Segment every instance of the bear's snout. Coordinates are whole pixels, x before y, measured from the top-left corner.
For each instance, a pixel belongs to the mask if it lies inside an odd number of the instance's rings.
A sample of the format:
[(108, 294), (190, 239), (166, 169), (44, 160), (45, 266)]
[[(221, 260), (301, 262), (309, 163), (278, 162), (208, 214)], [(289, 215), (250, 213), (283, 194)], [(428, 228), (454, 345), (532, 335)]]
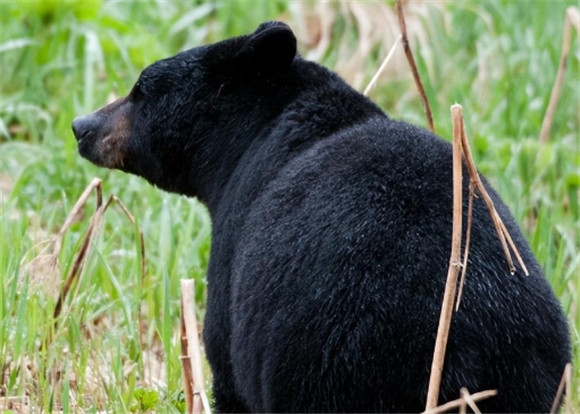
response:
[(79, 144), (84, 140), (94, 138), (99, 128), (100, 123), (95, 115), (91, 114), (92, 115), (80, 116), (74, 119), (72, 125), (73, 132)]
[(129, 121), (127, 116), (129, 111), (125, 99), (120, 99), (108, 105), (93, 113), (75, 118), (72, 123), (72, 129), (78, 144), (78, 148), (80, 155), (99, 166), (118, 169), (123, 169), (126, 150), (126, 144), (130, 134), (129, 127)]

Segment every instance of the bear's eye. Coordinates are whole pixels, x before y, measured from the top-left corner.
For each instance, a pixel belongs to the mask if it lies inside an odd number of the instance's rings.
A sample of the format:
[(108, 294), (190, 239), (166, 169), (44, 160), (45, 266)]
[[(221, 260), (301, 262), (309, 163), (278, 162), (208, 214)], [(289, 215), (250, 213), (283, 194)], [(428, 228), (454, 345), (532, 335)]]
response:
[(130, 93), (130, 95), (133, 99), (138, 100), (139, 100), (145, 97), (144, 90), (143, 92), (142, 84), (138, 81), (133, 87)]

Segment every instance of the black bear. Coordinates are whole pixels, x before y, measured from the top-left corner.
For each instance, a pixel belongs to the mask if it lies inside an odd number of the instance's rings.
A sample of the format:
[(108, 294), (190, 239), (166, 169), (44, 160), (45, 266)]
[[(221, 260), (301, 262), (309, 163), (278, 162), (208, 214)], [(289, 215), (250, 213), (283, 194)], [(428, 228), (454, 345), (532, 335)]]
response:
[[(81, 155), (97, 165), (139, 175), (162, 189), (198, 198), (208, 206), (213, 225), (204, 340), (214, 379), (215, 409), (220, 412), (413, 412), (423, 411), (451, 246), (452, 194), (452, 146), (428, 131), (387, 117), (379, 108), (330, 71), (297, 55), (295, 35), (286, 24), (268, 21), (252, 34), (189, 50), (147, 66), (127, 96), (91, 114), (73, 120), (73, 128)], [(473, 392), (497, 388), (498, 395), (478, 404), (484, 412), (548, 412), (566, 363), (571, 360), (567, 321), (532, 252), (505, 205), (488, 184), (489, 191), (531, 274), (510, 273), (489, 215), (480, 199), (475, 202), (467, 278), (460, 310), (453, 316), (439, 399), (441, 403), (457, 398), (462, 386)]]

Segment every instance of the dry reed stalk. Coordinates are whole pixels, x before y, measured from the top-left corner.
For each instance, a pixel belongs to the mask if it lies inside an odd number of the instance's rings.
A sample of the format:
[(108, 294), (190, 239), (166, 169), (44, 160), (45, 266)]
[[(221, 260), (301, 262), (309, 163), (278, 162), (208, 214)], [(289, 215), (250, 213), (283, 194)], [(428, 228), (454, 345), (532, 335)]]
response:
[(469, 187), (468, 204), (467, 220), (466, 233), (465, 243), (462, 266), (462, 271), (460, 280), (459, 285), (459, 290), (457, 295), (455, 311), (458, 311), (459, 309), (463, 291), (463, 287), (465, 283), (467, 266), (469, 253), (469, 249), (471, 236), (471, 229), (473, 218), (473, 200), (475, 196), (475, 185), (473, 181), (470, 181)]
[[(22, 264), (22, 268), (31, 275), (31, 278), (42, 276), (42, 280), (51, 284), (56, 284), (60, 278), (60, 267), (58, 258), (60, 254), (63, 240), (67, 230), (80, 214), (81, 209), (86, 203), (87, 198), (94, 189), (97, 193), (97, 209), (102, 203), (101, 180), (95, 177), (89, 185), (88, 185), (71, 210), (65, 221), (57, 233), (53, 237), (38, 244), (38, 245), (47, 243), (46, 247), (28, 263)], [(49, 249), (52, 244), (52, 251), (49, 253), (43, 253)], [(55, 293), (59, 292), (57, 287)]]
[[(425, 410), (422, 414), (437, 414), (446, 412), (452, 409), (459, 408), (467, 403), (467, 402), (463, 396), (456, 400), (451, 401), (440, 406)], [(493, 396), (497, 395), (497, 390), (486, 390), (474, 394), (470, 394), (470, 400), (474, 402), (478, 402)]]
[(459, 407), (459, 414), (467, 414), (467, 404), (464, 400)]
[(79, 274), (94, 236), (95, 230), (99, 228), (102, 222), (104, 212), (111, 202), (111, 197), (107, 202), (99, 207), (91, 219), (91, 221), (83, 239), (83, 241), (67, 277), (61, 290), (54, 310), (53, 317), (55, 320), (55, 331), (57, 326), (57, 319), (62, 309), (62, 305), (74, 281)]
[(435, 132), (435, 128), (430, 106), (427, 98), (426, 93), (417, 68), (414, 57), (409, 45), (406, 25), (403, 13), (402, 0), (396, 0), (397, 8), (397, 12), (404, 50), (408, 61), (411, 68), (414, 79), (420, 94), (427, 119), (429, 128), (433, 132)]
[(566, 395), (565, 400), (566, 414), (573, 414), (572, 411), (572, 364), (568, 362), (565, 369), (564, 374), (566, 378)]
[[(458, 267), (463, 267), (457, 300), (456, 310), (458, 310), (464, 283), (471, 234), (470, 230), (472, 221), (472, 203), (475, 188), (479, 191), (487, 207), (495, 227), (510, 269), (513, 274), (516, 270), (512, 260), (509, 248), (511, 248), (526, 275), (530, 275), (517, 248), (495, 208), (492, 200), (484, 186), (475, 166), (465, 131), (461, 106), (456, 104), (451, 107), (453, 126), (453, 209), (452, 250), (435, 346), (426, 405), (426, 410), (436, 406), (438, 399), (447, 341), (452, 314), (449, 308), (452, 308), (456, 290)], [(462, 154), (470, 176), (470, 185), (468, 209), (468, 217), (464, 255), (464, 261), (460, 262), (462, 212)]]
[(465, 403), (465, 404), (461, 406), (465, 408), (464, 409), (466, 412), (466, 408), (465, 406), (467, 405), (473, 410), (474, 414), (481, 414), (481, 412), (478, 408), (473, 398), (467, 389), (468, 388), (461, 388), (460, 391), (460, 397), (464, 399)]
[[(138, 226), (137, 228), (139, 234), (140, 260), (140, 268), (141, 286), (146, 286), (146, 257), (144, 237), (142, 229)], [(116, 203), (117, 203), (128, 219), (134, 226), (137, 224), (135, 219), (133, 215), (124, 204), (117, 196), (113, 195), (112, 197)], [(144, 335), (145, 330), (143, 318), (141, 310), (138, 313), (139, 335), (140, 345), (143, 346), (144, 342), (143, 333)]]
[(453, 310), (453, 306), (457, 285), (458, 274), (461, 263), (462, 209), (463, 204), (462, 187), (463, 180), (462, 161), (462, 142), (461, 137), (463, 126), (462, 114), (460, 105), (456, 104), (451, 107), (453, 123), (453, 219), (451, 254), (440, 317), (431, 370), (426, 405), (426, 410), (432, 409), (437, 406), (442, 374), (449, 331)]
[(210, 410), (209, 403), (205, 392), (203, 375), (201, 354), (195, 309), (194, 284), (194, 280), (190, 279), (181, 279), (181, 325), (182, 361), (184, 380), (186, 383), (186, 400), (188, 413), (192, 414), (205, 413), (209, 414)]
[(567, 65), (567, 61), (570, 50), (571, 43), (572, 25), (576, 28), (577, 35), (580, 37), (580, 11), (578, 7), (574, 6), (569, 6), (566, 11), (565, 17), (561, 56), (557, 73), (551, 93), (550, 98), (543, 121), (540, 133), (540, 142), (545, 143), (549, 137), (558, 100), (560, 95)]
[(102, 202), (102, 196), (101, 179), (95, 178), (83, 192), (73, 207), (55, 239), (55, 246), (53, 252), (56, 258), (59, 254), (62, 244), (62, 240), (68, 228), (80, 210), (86, 203), (91, 192), (95, 189), (97, 196), (97, 209), (92, 217), (88, 228), (83, 239), (81, 246), (76, 255), (70, 270), (65, 281), (60, 290), (53, 314), (54, 325), (52, 333), (49, 334), (41, 346), (47, 349), (52, 341), (52, 337), (58, 328), (58, 318), (60, 315), (64, 301), (73, 284), (80, 272), (91, 243), (96, 228), (100, 226), (104, 211), (111, 201), (110, 198), (104, 206)]
[(572, 414), (571, 398), (572, 366), (569, 362), (565, 367), (560, 383), (558, 387), (554, 401), (552, 406), (550, 410), (550, 414), (555, 414), (557, 411), (561, 401), (565, 389), (566, 391), (566, 401), (565, 405), (566, 409), (566, 413)]
[(184, 391), (186, 403), (186, 414), (192, 414), (194, 411), (194, 397), (193, 384), (194, 382), (192, 372), (192, 365), (190, 357), (188, 355), (188, 339), (186, 329), (186, 323), (184, 319), (183, 296), (182, 298), (180, 321), (181, 347), (181, 361), (184, 386)]
[(398, 44), (402, 38), (402, 35), (399, 35), (396, 39), (393, 45), (378, 70), (373, 77), (365, 89), (363, 93), (364, 96), (368, 96), (374, 87), (378, 79), (383, 72), (386, 68), (388, 63), (391, 59)]
[(62, 241), (67, 230), (74, 221), (75, 218), (79, 213), (81, 209), (85, 205), (90, 194), (93, 190), (96, 191), (97, 198), (96, 203), (98, 209), (102, 204), (102, 188), (101, 186), (102, 180), (94, 177), (90, 184), (85, 189), (73, 207), (59, 231), (55, 240), (55, 244), (53, 254), (58, 255), (60, 252)]
[[(495, 208), (492, 200), (484, 186), (475, 166), (465, 131), (462, 114), (461, 106), (456, 104), (451, 107), (453, 122), (453, 214), (452, 249), (438, 329), (430, 377), (426, 406), (426, 412), (441, 412), (432, 411), (437, 404), (453, 306), (457, 284), (458, 268), (462, 266), (462, 272), (456, 308), (458, 311), (465, 279), (471, 232), (473, 201), (476, 187), (479, 191), (487, 207), (500, 241), (511, 273), (516, 271), (510, 252), (511, 248), (525, 274), (529, 275), (528, 270), (515, 244)], [(409, 44), (402, 6), (402, 0), (396, 0), (397, 10), (404, 50), (421, 97), (431, 132), (435, 132), (430, 106), (411, 51)], [(467, 229), (463, 263), (460, 256), (462, 227), (462, 154), (465, 158), (470, 178)], [(472, 396), (465, 390), (463, 397), (458, 404), (446, 408), (459, 408), (466, 411), (466, 403), (475, 411), (477, 408), (474, 403), (482, 394), (484, 399), (497, 394), (497, 391), (485, 391)], [(365, 96), (371, 90), (377, 78), (384, 69), (397, 43), (396, 41), (387, 57), (365, 90)], [(578, 8), (570, 7), (567, 11), (567, 18), (571, 21), (578, 17)], [(577, 30), (579, 24), (575, 23)]]
[[(119, 206), (125, 215), (134, 226), (136, 223), (134, 217), (123, 203), (114, 195), (110, 196), (104, 204), (103, 203), (101, 180), (95, 177), (85, 189), (71, 210), (67, 218), (61, 227), (54, 241), (54, 245), (53, 254), (55, 258), (59, 255), (62, 245), (62, 241), (66, 232), (82, 208), (86, 203), (91, 192), (95, 191), (97, 198), (97, 208), (91, 219), (89, 226), (84, 236), (80, 247), (76, 255), (70, 270), (60, 291), (53, 314), (54, 325), (52, 333), (48, 335), (40, 348), (47, 348), (52, 341), (52, 337), (58, 328), (58, 319), (61, 313), (64, 302), (70, 290), (80, 274), (93, 241), (96, 233), (100, 228), (106, 211), (113, 201)], [(142, 230), (138, 227), (141, 258), (141, 282), (144, 283), (145, 273), (145, 250), (144, 239)], [(143, 343), (142, 332), (143, 323), (140, 311), (139, 313), (140, 343)]]
[(464, 125), (462, 121), (461, 137), (463, 154), (465, 158), (466, 165), (471, 179), (478, 191), (487, 207), (497, 233), (511, 273), (515, 273), (516, 270), (511, 256), (509, 248), (513, 251), (517, 259), (525, 274), (529, 275), (528, 270), (517, 248), (499, 215), (496, 210), (492, 200), (483, 184), (475, 165), (465, 131)]

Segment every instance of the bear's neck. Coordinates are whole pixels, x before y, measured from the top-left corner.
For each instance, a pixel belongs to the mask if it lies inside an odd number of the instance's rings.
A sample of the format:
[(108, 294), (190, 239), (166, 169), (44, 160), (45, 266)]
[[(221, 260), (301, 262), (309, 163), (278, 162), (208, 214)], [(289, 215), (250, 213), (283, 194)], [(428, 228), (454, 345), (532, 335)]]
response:
[[(387, 117), (376, 105), (349, 86), (338, 76), (317, 65), (304, 61), (300, 72), (303, 76), (297, 76), (293, 79), (297, 84), (287, 81), (284, 89), (287, 93), (272, 94), (273, 98), (252, 107), (253, 117), (262, 121), (256, 123), (241, 125), (233, 125), (231, 137), (223, 140), (229, 143), (220, 154), (212, 154), (215, 162), (205, 164), (214, 166), (213, 171), (206, 171), (200, 178), (199, 198), (207, 205), (214, 223), (233, 206), (241, 212), (257, 197), (263, 189), (289, 161), (318, 142), (374, 116)], [(294, 96), (287, 97), (293, 91), (302, 91)], [(309, 69), (317, 72), (315, 76), (308, 73)], [(261, 107), (267, 108), (266, 113), (260, 112)]]

